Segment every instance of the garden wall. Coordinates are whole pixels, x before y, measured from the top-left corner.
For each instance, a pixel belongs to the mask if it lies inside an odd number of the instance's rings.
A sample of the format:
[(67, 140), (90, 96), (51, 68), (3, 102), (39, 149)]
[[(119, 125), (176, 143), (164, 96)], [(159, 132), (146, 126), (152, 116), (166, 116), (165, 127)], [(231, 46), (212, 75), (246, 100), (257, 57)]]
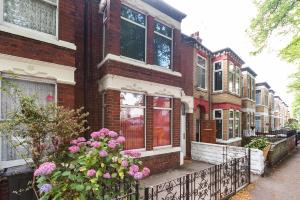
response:
[[(192, 159), (195, 160), (205, 162), (212, 164), (220, 164), (234, 158), (239, 158), (244, 156), (247, 154), (248, 150), (247, 148), (231, 146), (222, 145), (216, 144), (212, 144), (197, 142), (192, 142)], [(251, 149), (251, 172), (255, 174), (259, 174), (260, 175), (264, 173), (265, 163), (264, 165), (265, 158), (264, 160), (263, 152), (260, 150), (255, 149)]]

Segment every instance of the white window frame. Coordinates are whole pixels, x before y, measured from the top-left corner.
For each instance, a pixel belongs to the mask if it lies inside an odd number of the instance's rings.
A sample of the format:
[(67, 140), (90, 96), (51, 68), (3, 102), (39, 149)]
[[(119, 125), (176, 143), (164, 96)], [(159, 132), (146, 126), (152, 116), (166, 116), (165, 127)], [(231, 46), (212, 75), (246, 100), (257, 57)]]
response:
[[(223, 140), (224, 139), (223, 128), (224, 120), (223, 122), (224, 118), (223, 120), (224, 116), (223, 118), (224, 115), (222, 114), (224, 114), (222, 109), (214, 109), (213, 112), (213, 116), (214, 120), (222, 120), (222, 138), (217, 138), (217, 137), (215, 138)], [(217, 111), (221, 111), (221, 117), (220, 118), (216, 118), (215, 114), (216, 112)]]
[(144, 64), (147, 63), (147, 35), (148, 25), (147, 14), (144, 12), (138, 9), (134, 8), (131, 6), (123, 2), (121, 4), (121, 8), (123, 5), (125, 6), (132, 10), (133, 10), (142, 14), (145, 16), (145, 24), (144, 26), (128, 19), (120, 15), (121, 20), (124, 20), (128, 22), (138, 26), (145, 29), (145, 50), (144, 48), (145, 53), (144, 57), (144, 61), (143, 61), (136, 59), (125, 56), (120, 53), (120, 57), (137, 62), (144, 63)]
[(146, 145), (147, 131), (146, 127), (147, 123), (146, 113), (147, 103), (146, 97), (147, 97), (145, 93), (141, 92), (126, 90), (122, 90), (121, 89), (120, 94), (123, 92), (131, 93), (135, 94), (139, 94), (144, 96), (144, 106), (132, 106), (126, 105), (128, 106), (122, 106), (120, 102), (120, 108), (126, 108), (124, 107), (133, 108), (143, 108), (144, 110), (144, 148), (135, 149), (131, 149), (129, 150), (145, 151), (146, 149)]
[[(262, 99), (262, 89), (258, 88), (260, 89), (255, 89), (255, 99), (256, 105), (263, 105), (262, 102), (263, 104)], [(260, 92), (260, 102), (259, 104), (256, 100), (256, 94), (257, 96), (256, 91), (259, 90)]]
[[(221, 61), (217, 61), (213, 63), (213, 92), (223, 92), (224, 86), (223, 82), (224, 76), (223, 67), (224, 67), (222, 59)], [(222, 89), (220, 90), (215, 90), (215, 72), (219, 72), (220, 70), (222, 73), (222, 79), (221, 81), (222, 85)], [(215, 64), (217, 63), (221, 63), (221, 69), (217, 70), (215, 70)]]
[[(162, 34), (154, 30), (154, 34), (156, 34), (170, 40), (171, 42), (171, 59), (170, 57), (171, 61), (170, 66), (169, 68), (162, 67), (158, 65), (154, 64), (157, 66), (168, 70), (173, 70), (173, 54), (174, 56), (173, 49), (174, 51), (173, 46), (174, 30), (175, 29), (171, 27), (173, 26), (170, 26), (163, 22), (158, 19), (155, 18), (154, 21), (155, 24), (155, 20), (156, 21), (167, 27), (171, 29), (172, 33), (171, 32), (172, 37), (169, 37)], [(156, 49), (153, 49), (153, 54), (155, 50)], [(153, 46), (154, 48), (154, 45)]]
[[(236, 77), (235, 68), (236, 68), (232, 62), (229, 62), (228, 69), (228, 91), (231, 93), (235, 94), (235, 75)], [(230, 88), (230, 84), (229, 77), (230, 74), (234, 75), (232, 77), (232, 88)], [(232, 65), (232, 69), (230, 69), (231, 67)]]
[[(156, 107), (155, 108), (153, 104), (153, 110), (169, 110), (170, 112), (170, 135), (171, 133), (170, 138), (170, 145), (158, 146), (152, 148), (155, 149), (169, 148), (173, 146), (173, 106), (174, 108), (173, 104), (174, 98), (169, 96), (160, 95), (158, 96), (153, 96), (153, 98), (157, 97), (168, 98), (170, 99), (170, 108)], [(153, 126), (154, 128), (154, 125)]]
[[(235, 76), (235, 82), (234, 80), (235, 84), (234, 86), (235, 90), (235, 95), (236, 93), (239, 97), (241, 94), (241, 71), (239, 67), (237, 66), (235, 66), (235, 73), (234, 78)], [(237, 83), (237, 78), (239, 78), (239, 80)], [(237, 84), (238, 82), (238, 86), (237, 88)]]
[[(241, 117), (242, 119), (241, 114), (241, 112), (239, 110), (235, 110), (234, 113), (234, 137), (240, 137), (241, 135), (241, 130), (242, 132), (241, 127)], [(235, 131), (237, 121), (238, 121), (238, 128), (239, 132), (237, 134)], [(239, 117), (238, 120), (237, 119), (237, 118), (237, 112)]]
[(4, 0), (0, 0), (0, 30), (5, 29), (9, 29), (12, 31), (13, 31), (22, 35), (25, 34), (32, 34), (37, 37), (40, 37), (53, 39), (58, 40), (59, 24), (59, 1), (61, 0), (57, 0), (57, 2), (56, 4), (47, 0), (39, 0), (46, 3), (56, 6), (56, 31), (55, 35), (53, 35), (28, 28), (17, 25), (4, 21)]
[[(202, 86), (201, 88), (201, 83), (199, 86), (197, 83), (197, 88), (201, 89), (202, 90), (207, 90), (208, 81), (207, 78), (207, 59), (202, 56), (199, 54), (197, 54), (197, 63), (196, 61), (197, 68), (204, 69), (205, 73), (205, 85), (204, 89)], [(203, 66), (198, 63), (198, 59), (199, 57), (205, 61), (205, 66)], [(201, 78), (197, 76), (198, 80), (199, 79)]]
[[(228, 139), (236, 138), (235, 137), (235, 111), (232, 109), (231, 108), (228, 112)], [(232, 138), (229, 137), (229, 127), (230, 121), (233, 121), (232, 125), (233, 125), (232, 129), (233, 128)], [(230, 115), (230, 111), (231, 112), (233, 113), (233, 117), (231, 119)]]

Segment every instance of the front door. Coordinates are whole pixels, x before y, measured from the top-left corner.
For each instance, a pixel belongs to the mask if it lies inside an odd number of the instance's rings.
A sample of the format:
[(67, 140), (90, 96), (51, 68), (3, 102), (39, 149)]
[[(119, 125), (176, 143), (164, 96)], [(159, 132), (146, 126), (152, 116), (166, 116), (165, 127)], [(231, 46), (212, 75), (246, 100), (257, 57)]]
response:
[(181, 126), (180, 131), (181, 129), (180, 133), (181, 137), (180, 145), (181, 144), (180, 161), (181, 166), (183, 163), (184, 165), (184, 158), (186, 155), (186, 118), (185, 107), (183, 104), (181, 110)]

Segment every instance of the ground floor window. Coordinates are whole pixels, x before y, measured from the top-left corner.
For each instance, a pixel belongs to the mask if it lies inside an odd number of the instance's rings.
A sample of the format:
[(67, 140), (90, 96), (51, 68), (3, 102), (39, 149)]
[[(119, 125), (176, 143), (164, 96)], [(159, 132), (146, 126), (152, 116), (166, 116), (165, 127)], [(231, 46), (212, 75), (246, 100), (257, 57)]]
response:
[(213, 115), (216, 122), (216, 132), (217, 130), (216, 138), (219, 139), (223, 139), (223, 110), (217, 109), (219, 110), (215, 110), (213, 111), (214, 115)]
[(163, 97), (154, 97), (153, 102), (153, 109), (154, 107), (153, 114), (153, 145), (154, 147), (171, 145), (171, 129), (172, 109), (172, 105), (171, 98)]
[(229, 112), (229, 130), (228, 134), (230, 135), (228, 135), (229, 139), (234, 137), (234, 112), (235, 111), (231, 110)]
[(255, 116), (255, 127), (256, 131), (261, 132), (261, 117), (259, 116)]
[(140, 149), (145, 148), (145, 98), (143, 94), (134, 93), (126, 92), (121, 92), (120, 99), (121, 109), (120, 118), (121, 124), (121, 128), (120, 133), (126, 137), (125, 148), (126, 149)]
[(233, 110), (229, 110), (229, 119), (228, 123), (229, 121), (228, 128), (228, 139), (234, 138), (236, 137), (240, 137), (241, 128), (240, 121), (240, 112), (238, 111)]
[(241, 121), (240, 117), (240, 113), (239, 111), (235, 111), (235, 137), (240, 137), (241, 135), (241, 128), (240, 121)]

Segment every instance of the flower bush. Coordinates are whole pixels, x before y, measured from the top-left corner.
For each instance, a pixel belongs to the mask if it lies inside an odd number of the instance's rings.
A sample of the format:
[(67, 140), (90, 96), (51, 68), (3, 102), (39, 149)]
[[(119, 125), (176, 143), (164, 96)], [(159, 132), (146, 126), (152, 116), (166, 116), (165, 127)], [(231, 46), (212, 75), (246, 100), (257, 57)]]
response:
[(63, 157), (65, 157), (64, 162), (56, 162), (55, 159), (50, 162), (43, 163), (35, 170), (34, 175), (36, 176), (41, 199), (110, 199), (127, 191), (124, 187), (124, 191), (116, 186), (122, 183), (126, 183), (126, 185), (134, 185), (137, 181), (149, 176), (150, 171), (147, 167), (141, 168), (143, 162), (139, 161), (140, 153), (133, 151), (125, 151), (122, 153), (125, 138), (117, 133), (104, 128), (99, 131), (91, 133), (91, 139), (87, 141), (83, 138), (79, 138), (71, 141), (70, 146), (64, 153)]

